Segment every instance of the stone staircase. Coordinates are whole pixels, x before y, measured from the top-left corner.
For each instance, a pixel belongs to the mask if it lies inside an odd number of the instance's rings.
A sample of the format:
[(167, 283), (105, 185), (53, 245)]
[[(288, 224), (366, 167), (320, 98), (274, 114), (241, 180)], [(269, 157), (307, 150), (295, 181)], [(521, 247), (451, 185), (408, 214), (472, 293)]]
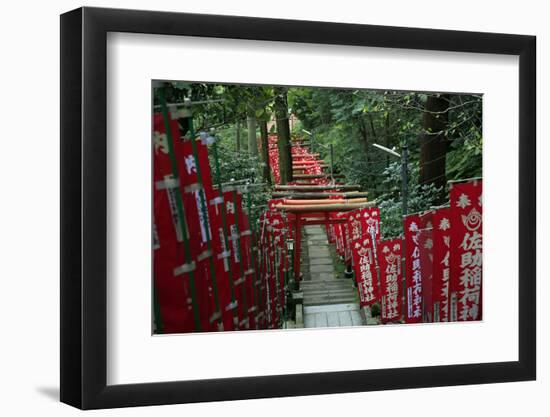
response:
[(326, 230), (321, 226), (304, 226), (303, 234), (304, 242), (301, 261), (302, 263), (303, 279), (301, 283), (301, 289), (303, 296), (303, 313), (304, 327), (335, 327), (357, 325), (362, 325), (362, 319), (359, 311), (357, 290), (353, 286), (353, 281), (337, 274), (327, 239)]
[(357, 303), (357, 298), (356, 291), (351, 284), (350, 280), (339, 278), (340, 279), (326, 280), (320, 280), (306, 281), (302, 283), (302, 287), (304, 302), (303, 301), (304, 306), (338, 304)]

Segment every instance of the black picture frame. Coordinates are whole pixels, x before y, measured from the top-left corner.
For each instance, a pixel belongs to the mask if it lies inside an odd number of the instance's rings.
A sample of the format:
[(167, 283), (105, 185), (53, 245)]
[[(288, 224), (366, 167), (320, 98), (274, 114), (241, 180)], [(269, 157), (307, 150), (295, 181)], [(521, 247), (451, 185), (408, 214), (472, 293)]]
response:
[[(85, 7), (61, 15), (61, 368), (61, 401), (79, 408), (88, 409), (336, 393), (534, 380), (536, 376), (536, 159), (535, 130), (536, 118), (536, 38), (532, 36), (333, 23), (225, 16), (94, 8)], [(519, 310), (519, 361), (506, 362), (317, 373), (120, 385), (107, 386), (107, 314), (106, 310), (107, 288), (107, 182), (106, 41), (108, 32), (120, 32), (328, 44), (514, 55), (519, 56)]]

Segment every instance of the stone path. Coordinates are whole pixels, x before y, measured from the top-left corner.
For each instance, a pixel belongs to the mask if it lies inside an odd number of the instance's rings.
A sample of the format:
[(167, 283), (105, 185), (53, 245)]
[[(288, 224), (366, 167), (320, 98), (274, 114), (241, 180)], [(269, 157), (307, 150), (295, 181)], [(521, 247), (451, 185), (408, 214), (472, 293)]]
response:
[(362, 325), (362, 319), (359, 310), (357, 291), (353, 286), (352, 280), (337, 276), (331, 254), (324, 226), (305, 226), (303, 232), (304, 243), (302, 253), (302, 262), (303, 280), (300, 285), (303, 292), (303, 319), (304, 327), (334, 327), (358, 325)]

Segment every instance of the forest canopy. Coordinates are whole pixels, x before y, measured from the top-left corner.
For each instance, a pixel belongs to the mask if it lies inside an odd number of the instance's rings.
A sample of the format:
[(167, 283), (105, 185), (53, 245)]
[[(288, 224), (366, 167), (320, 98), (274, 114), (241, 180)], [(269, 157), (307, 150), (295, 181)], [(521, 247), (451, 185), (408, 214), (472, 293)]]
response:
[[(290, 155), (285, 153), (284, 142), (298, 137), (307, 140), (314, 152), (318, 152), (323, 160), (333, 164), (334, 171), (345, 176), (347, 183), (359, 185), (369, 192), (369, 200), (376, 200), (381, 211), (383, 238), (402, 235), (402, 190), (403, 152), (407, 157), (407, 213), (421, 212), (447, 203), (448, 181), (482, 176), (482, 96), (478, 94), (462, 94), (438, 92), (415, 92), (307, 87), (297, 87), (171, 82), (165, 90), (167, 103), (182, 103), (189, 99), (193, 113), (193, 132), (214, 131), (218, 141), (218, 161), (223, 181), (248, 179), (250, 183), (264, 183), (263, 192), (255, 192), (253, 196), (255, 206), (260, 207), (265, 204), (273, 183), (266, 151), (268, 134), (279, 134), (281, 183), (292, 182)], [(393, 150), (396, 156), (382, 150), (373, 144)], [(159, 101), (155, 91), (155, 105)]]

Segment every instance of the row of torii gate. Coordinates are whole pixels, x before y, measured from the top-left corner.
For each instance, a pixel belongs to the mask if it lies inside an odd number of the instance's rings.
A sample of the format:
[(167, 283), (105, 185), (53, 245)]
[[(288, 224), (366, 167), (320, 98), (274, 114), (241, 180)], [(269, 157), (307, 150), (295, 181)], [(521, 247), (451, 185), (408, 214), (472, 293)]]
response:
[[(368, 193), (361, 190), (360, 185), (352, 185), (341, 182), (344, 177), (333, 173), (333, 168), (320, 158), (320, 153), (311, 153), (307, 147), (307, 143), (302, 139), (293, 139), (292, 144), (292, 160), (293, 182), (285, 185), (274, 185), (271, 207), (286, 214), (289, 224), (292, 228), (291, 234), (294, 238), (293, 272), (296, 290), (298, 290), (302, 279), (301, 268), (302, 234), (302, 227), (310, 225), (321, 225), (326, 226), (345, 223), (348, 218), (335, 216), (331, 214), (346, 212), (366, 207), (371, 207), (376, 204), (367, 200)], [(272, 145), (276, 140), (276, 135), (271, 141)], [(325, 171), (330, 167), (330, 172)]]

